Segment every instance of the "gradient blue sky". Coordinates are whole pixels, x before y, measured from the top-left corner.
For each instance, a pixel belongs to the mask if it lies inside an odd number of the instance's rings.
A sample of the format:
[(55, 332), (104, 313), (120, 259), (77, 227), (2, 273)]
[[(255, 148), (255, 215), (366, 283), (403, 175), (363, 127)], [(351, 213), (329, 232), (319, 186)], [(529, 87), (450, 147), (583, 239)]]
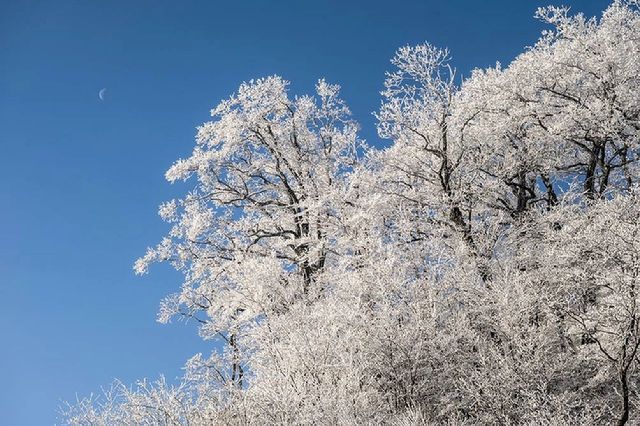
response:
[[(552, 0), (436, 1), (320, 1), (63, 1), (0, 1), (0, 378), (0, 425), (44, 425), (56, 423), (59, 402), (97, 391), (117, 377), (126, 382), (163, 373), (172, 378), (178, 376), (183, 362), (196, 352), (210, 350), (211, 345), (198, 339), (195, 324), (160, 325), (154, 321), (159, 300), (179, 286), (181, 278), (167, 267), (157, 266), (145, 278), (134, 277), (131, 263), (168, 230), (156, 215), (158, 203), (185, 192), (185, 186), (170, 186), (162, 176), (173, 161), (191, 151), (195, 126), (208, 119), (208, 110), (234, 91), (241, 81), (278, 73), (291, 81), (294, 93), (310, 92), (320, 76), (342, 85), (343, 95), (363, 128), (363, 137), (376, 144), (375, 126), (371, 112), (377, 108), (385, 72), (396, 47), (426, 41), (451, 48), (454, 65), (465, 75), (473, 68), (508, 62), (536, 39), (543, 25), (531, 18), (536, 8)], [(591, 15), (599, 14), (608, 0), (556, 0)], [(98, 90), (107, 87), (105, 102), (98, 100)]]

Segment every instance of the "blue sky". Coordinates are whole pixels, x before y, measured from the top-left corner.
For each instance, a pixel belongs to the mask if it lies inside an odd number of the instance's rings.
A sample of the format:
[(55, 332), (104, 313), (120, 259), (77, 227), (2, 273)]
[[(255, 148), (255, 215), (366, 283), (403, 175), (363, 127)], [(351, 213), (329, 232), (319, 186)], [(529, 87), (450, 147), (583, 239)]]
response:
[[(532, 18), (535, 8), (547, 4), (544, 0), (433, 1), (429, 0), (297, 1), (32, 1), (0, 0), (0, 378), (0, 424), (43, 425), (56, 423), (59, 402), (97, 391), (117, 377), (128, 383), (143, 377), (178, 376), (184, 361), (196, 352), (211, 350), (211, 344), (198, 339), (195, 324), (160, 325), (154, 321), (159, 300), (180, 286), (180, 277), (165, 266), (156, 266), (147, 277), (133, 276), (132, 262), (168, 231), (156, 214), (158, 204), (183, 193), (188, 186), (167, 184), (162, 175), (175, 159), (189, 155), (196, 126), (208, 119), (208, 111), (234, 91), (243, 80), (277, 74), (291, 81), (294, 93), (309, 93), (318, 77), (343, 86), (343, 95), (363, 127), (362, 136), (376, 144), (375, 125), (371, 112), (380, 104), (379, 94), (391, 56), (399, 46), (427, 41), (451, 49), (454, 65), (465, 75), (473, 68), (507, 62), (536, 39), (543, 25)], [(599, 14), (609, 3), (605, 0), (557, 0), (589, 15)], [(97, 99), (100, 88), (107, 88), (104, 102)]]

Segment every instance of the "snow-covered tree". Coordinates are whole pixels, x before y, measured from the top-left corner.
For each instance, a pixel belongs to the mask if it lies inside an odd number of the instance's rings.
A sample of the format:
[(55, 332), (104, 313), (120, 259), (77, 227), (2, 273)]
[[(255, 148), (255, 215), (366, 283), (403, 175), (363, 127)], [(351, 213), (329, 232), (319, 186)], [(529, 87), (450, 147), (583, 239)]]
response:
[[(317, 85), (317, 97), (305, 96), (289, 99), (286, 82), (277, 76), (243, 84), (236, 95), (220, 103), (212, 112), (214, 120), (199, 127), (194, 151), (189, 158), (177, 161), (166, 174), (168, 181), (196, 179), (196, 187), (181, 200), (173, 200), (160, 206), (160, 216), (173, 225), (169, 236), (136, 263), (136, 272), (144, 273), (152, 261), (168, 261), (186, 277), (180, 292), (167, 298), (160, 309), (160, 321), (168, 321), (174, 314), (192, 317), (202, 323), (201, 334), (206, 339), (224, 338), (238, 357), (238, 339), (243, 330), (256, 325), (267, 317), (285, 312), (298, 301), (307, 303), (322, 295), (323, 287), (316, 280), (332, 252), (335, 205), (344, 177), (356, 160), (357, 127), (349, 118), (349, 111), (338, 96), (339, 87), (320, 80)], [(230, 380), (241, 383), (243, 373), (239, 357)]]

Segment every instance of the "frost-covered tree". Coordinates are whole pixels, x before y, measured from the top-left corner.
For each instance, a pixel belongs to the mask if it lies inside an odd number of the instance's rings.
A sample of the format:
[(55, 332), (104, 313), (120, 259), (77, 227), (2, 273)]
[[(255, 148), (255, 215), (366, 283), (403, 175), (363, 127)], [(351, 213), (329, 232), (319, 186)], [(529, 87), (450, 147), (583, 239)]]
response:
[[(271, 316), (285, 312), (298, 301), (308, 303), (322, 295), (323, 287), (317, 279), (333, 249), (335, 205), (345, 174), (355, 164), (357, 143), (356, 126), (349, 118), (349, 111), (338, 96), (339, 87), (320, 80), (317, 86), (317, 98), (306, 96), (288, 99), (287, 82), (276, 76), (243, 84), (235, 95), (212, 110), (214, 120), (199, 127), (194, 151), (189, 158), (176, 162), (166, 174), (168, 181), (196, 179), (196, 186), (183, 199), (171, 201), (160, 206), (160, 216), (173, 225), (169, 236), (136, 263), (136, 272), (144, 273), (152, 261), (168, 261), (186, 277), (181, 291), (165, 299), (160, 310), (160, 321), (167, 321), (176, 314), (196, 318), (201, 324), (201, 335), (206, 339), (224, 338), (238, 358), (239, 337), (244, 331)], [(235, 360), (230, 379), (241, 385), (243, 371), (239, 358)]]

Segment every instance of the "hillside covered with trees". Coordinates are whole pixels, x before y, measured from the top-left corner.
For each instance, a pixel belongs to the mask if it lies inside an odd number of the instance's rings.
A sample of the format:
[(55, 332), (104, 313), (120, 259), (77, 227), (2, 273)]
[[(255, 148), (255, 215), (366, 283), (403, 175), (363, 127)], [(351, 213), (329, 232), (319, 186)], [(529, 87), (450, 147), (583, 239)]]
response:
[(427, 43), (398, 49), (385, 80), (381, 108), (375, 113), (379, 136), (390, 142), (384, 150), (366, 145), (336, 85), (320, 80), (313, 95), (292, 96), (285, 80), (275, 75), (241, 84), (237, 92), (211, 110), (212, 120), (199, 126), (192, 155), (175, 162), (165, 175), (170, 182), (185, 180), (193, 185), (191, 191), (160, 206), (160, 216), (170, 225), (169, 233), (134, 264), (136, 272), (143, 275), (154, 262), (169, 262), (185, 279), (160, 305), (159, 321), (186, 318), (199, 322), (202, 339), (222, 342), (224, 350), (189, 359), (181, 383), (142, 381), (135, 387), (119, 384), (97, 399), (86, 399), (65, 409), (66, 422), (73, 425), (233, 425), (638, 424), (640, 415), (640, 9), (634, 0), (616, 0), (596, 19), (556, 7), (540, 8), (536, 16), (550, 25), (537, 42), (506, 66), (475, 70), (467, 79), (457, 76), (446, 50)]

